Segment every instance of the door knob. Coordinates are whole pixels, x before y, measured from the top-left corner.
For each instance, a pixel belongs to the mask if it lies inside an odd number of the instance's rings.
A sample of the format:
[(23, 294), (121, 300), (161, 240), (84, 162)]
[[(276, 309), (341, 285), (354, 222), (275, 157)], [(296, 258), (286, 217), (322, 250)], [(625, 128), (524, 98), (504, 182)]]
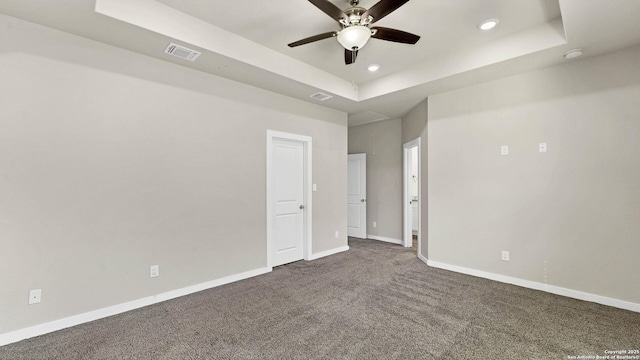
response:
[(300, 205), (299, 208), (300, 209), (304, 209), (305, 208), (304, 205)]
[(365, 202), (367, 200), (365, 199), (361, 199), (361, 202)]

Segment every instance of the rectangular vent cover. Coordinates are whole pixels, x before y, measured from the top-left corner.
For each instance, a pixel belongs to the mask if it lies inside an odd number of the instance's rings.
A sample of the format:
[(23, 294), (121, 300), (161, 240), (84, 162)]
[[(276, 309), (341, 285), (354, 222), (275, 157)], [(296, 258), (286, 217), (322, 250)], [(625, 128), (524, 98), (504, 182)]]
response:
[(331, 98), (332, 98), (332, 96), (321, 92), (319, 92), (309, 96), (312, 98), (321, 101), (325, 101)]
[(201, 54), (200, 52), (193, 50), (187, 48), (173, 43), (170, 43), (167, 47), (164, 52), (190, 61), (195, 61)]

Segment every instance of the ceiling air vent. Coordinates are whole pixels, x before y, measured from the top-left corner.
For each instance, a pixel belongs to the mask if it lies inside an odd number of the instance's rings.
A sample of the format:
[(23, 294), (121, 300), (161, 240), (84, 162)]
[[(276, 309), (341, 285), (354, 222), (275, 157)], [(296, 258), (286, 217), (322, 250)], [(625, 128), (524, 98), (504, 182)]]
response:
[(317, 92), (319, 93), (312, 94), (310, 97), (316, 100), (323, 101), (325, 101), (331, 98), (332, 98), (332, 96), (321, 92)]
[(200, 52), (193, 50), (187, 48), (173, 43), (170, 43), (167, 47), (164, 52), (190, 61), (195, 61), (201, 54)]

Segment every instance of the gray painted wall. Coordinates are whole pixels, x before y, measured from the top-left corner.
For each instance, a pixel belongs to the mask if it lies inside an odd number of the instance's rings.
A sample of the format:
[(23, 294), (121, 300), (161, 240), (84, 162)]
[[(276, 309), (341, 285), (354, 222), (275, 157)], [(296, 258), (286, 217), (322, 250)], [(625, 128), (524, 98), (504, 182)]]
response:
[[(611, 54), (572, 62), (430, 97), (428, 126), (429, 196), (429, 259), (440, 262), (557, 286), (632, 302), (640, 303), (640, 288), (636, 285), (640, 269), (640, 120), (640, 46)], [(510, 251), (511, 262), (501, 261), (501, 249)], [(500, 156), (500, 145), (510, 145), (509, 156)], [(539, 142), (548, 143), (548, 153), (538, 153)]]
[[(0, 97), (2, 104), (0, 133), (0, 334), (15, 330), (259, 268), (266, 266), (265, 174), (267, 129), (313, 136), (313, 182), (319, 185), (313, 196), (313, 253), (346, 246), (346, 165), (347, 139), (346, 114), (223, 79), (5, 16), (0, 16), (0, 43), (4, 44), (0, 57)], [(27, 306), (28, 290), (43, 289), (41, 304)], [(160, 264), (160, 278), (149, 279), (149, 265)], [(334, 240), (335, 230), (342, 235)]]
[[(402, 240), (402, 155), (401, 132), (401, 119), (394, 119), (350, 127), (348, 131), (348, 154), (367, 153), (367, 234), (398, 240)], [(377, 221), (377, 227), (373, 228), (373, 221)]]

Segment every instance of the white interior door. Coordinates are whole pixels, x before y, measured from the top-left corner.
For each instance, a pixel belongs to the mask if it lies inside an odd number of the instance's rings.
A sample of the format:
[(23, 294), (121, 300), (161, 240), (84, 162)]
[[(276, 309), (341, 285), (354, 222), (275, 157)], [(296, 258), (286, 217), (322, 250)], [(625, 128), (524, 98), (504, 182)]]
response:
[(350, 154), (348, 157), (348, 197), (347, 202), (348, 214), (348, 236), (363, 238), (367, 238), (366, 200), (366, 154)]
[(272, 180), (273, 202), (274, 207), (272, 229), (273, 242), (272, 267), (303, 259), (304, 249), (304, 239), (305, 233), (304, 228), (305, 194), (304, 185), (305, 181), (304, 142), (281, 139), (274, 139), (272, 145), (272, 167), (271, 172)]

